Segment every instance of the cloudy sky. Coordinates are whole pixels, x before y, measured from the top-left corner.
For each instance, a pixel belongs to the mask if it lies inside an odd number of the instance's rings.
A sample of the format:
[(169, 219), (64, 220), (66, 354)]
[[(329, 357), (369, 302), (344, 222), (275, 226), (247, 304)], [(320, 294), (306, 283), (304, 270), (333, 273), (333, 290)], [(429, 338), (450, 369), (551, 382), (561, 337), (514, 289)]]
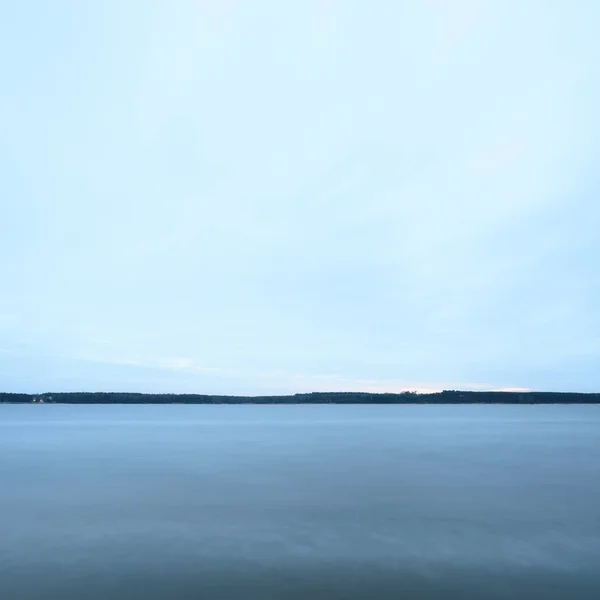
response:
[(428, 0), (398, 1), (127, 0), (79, 1), (6, 0), (0, 4), (0, 384), (2, 391), (116, 390), (260, 394), (319, 390), (500, 389), (600, 391), (600, 43), (597, 38), (600, 4), (595, 0)]

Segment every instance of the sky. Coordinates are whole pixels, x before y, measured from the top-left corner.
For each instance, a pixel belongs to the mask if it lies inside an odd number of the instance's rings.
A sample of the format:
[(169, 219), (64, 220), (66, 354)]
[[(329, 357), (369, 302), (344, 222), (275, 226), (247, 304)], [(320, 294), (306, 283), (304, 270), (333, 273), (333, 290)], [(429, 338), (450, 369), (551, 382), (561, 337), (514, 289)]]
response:
[(402, 0), (393, 1), (131, 0), (75, 1), (8, 0), (0, 3), (0, 391), (117, 391), (263, 394), (317, 391), (383, 391), (458, 389), (528, 389), (550, 391), (600, 391), (600, 39), (600, 4), (595, 0)]

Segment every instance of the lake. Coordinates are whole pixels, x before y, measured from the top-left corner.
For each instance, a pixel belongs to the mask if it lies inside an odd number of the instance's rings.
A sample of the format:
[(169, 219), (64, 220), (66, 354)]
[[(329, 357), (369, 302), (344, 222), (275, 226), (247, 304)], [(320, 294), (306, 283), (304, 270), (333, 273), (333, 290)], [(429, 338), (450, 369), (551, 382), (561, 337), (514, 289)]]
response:
[(0, 405), (0, 599), (7, 600), (54, 598), (63, 600), (292, 599), (531, 599), (600, 599), (600, 407), (595, 405), (506, 406), (488, 405), (435, 406), (313, 405), (4, 405)]

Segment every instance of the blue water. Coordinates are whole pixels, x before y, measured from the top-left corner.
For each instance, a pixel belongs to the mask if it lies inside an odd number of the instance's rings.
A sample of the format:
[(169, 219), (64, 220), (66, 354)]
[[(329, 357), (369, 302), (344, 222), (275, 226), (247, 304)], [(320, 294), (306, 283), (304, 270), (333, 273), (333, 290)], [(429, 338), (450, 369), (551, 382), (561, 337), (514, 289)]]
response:
[(223, 406), (4, 405), (0, 405), (0, 600), (42, 599), (246, 599), (495, 598), (600, 599), (600, 406)]

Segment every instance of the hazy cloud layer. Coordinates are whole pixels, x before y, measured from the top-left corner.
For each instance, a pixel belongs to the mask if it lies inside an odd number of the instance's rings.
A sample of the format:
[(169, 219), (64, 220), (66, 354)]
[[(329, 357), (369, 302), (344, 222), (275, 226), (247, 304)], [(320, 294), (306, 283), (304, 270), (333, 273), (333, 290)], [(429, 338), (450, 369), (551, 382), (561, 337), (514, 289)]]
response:
[(594, 391), (600, 390), (600, 280), (596, 263), (600, 254), (597, 158), (600, 148), (600, 43), (595, 39), (600, 7), (597, 2), (302, 2), (173, 2), (7, 3), (0, 8), (0, 68), (4, 74), (0, 110), (0, 348), (0, 386), (5, 390), (90, 389), (258, 393), (338, 389), (383, 390), (470, 387)]

